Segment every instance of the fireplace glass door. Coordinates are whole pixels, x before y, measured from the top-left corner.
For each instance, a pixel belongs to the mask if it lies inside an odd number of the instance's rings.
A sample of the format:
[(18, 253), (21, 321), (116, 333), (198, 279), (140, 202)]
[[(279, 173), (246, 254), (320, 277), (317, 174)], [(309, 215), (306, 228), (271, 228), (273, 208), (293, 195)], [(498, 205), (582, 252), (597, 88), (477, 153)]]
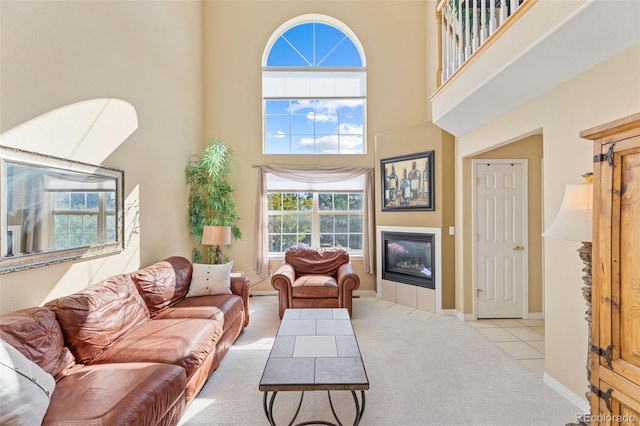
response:
[(383, 245), (382, 268), (382, 279), (423, 287), (435, 289), (434, 235), (418, 233), (388, 232), (382, 232)]

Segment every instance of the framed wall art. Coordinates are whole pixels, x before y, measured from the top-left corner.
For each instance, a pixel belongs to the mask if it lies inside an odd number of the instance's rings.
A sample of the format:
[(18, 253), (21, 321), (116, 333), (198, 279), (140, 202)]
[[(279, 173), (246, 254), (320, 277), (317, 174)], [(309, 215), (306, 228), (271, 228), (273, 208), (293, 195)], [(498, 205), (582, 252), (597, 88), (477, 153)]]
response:
[(405, 211), (422, 210), (431, 211), (435, 210), (434, 197), (434, 150), (419, 153), (389, 158), (381, 160), (382, 211)]

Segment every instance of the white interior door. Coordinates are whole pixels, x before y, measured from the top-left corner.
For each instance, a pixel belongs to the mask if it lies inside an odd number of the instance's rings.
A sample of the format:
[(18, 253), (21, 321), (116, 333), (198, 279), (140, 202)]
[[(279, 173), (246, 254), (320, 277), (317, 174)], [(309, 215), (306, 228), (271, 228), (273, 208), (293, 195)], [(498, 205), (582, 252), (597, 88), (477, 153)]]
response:
[(485, 162), (475, 162), (475, 231), (476, 235), (475, 254), (475, 289), (477, 318), (522, 318), (525, 313), (523, 296), (528, 288), (526, 277), (527, 263), (526, 229), (527, 225), (526, 198), (526, 160), (490, 160)]

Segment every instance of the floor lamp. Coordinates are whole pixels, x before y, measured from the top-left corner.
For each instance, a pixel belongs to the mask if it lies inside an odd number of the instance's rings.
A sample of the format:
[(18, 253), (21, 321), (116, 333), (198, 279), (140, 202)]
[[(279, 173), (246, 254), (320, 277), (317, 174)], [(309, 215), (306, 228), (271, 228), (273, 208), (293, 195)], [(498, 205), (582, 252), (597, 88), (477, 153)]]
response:
[[(582, 184), (570, 184), (566, 185), (564, 197), (559, 211), (551, 226), (541, 235), (548, 238), (581, 242), (582, 246), (577, 251), (584, 265), (582, 279), (584, 283), (582, 293), (587, 305), (586, 318), (588, 325), (587, 360), (586, 368), (588, 382), (590, 387), (590, 356), (591, 334), (591, 291), (592, 277), (591, 273), (592, 263), (592, 216), (593, 194), (592, 173), (583, 176), (587, 182)], [(590, 392), (587, 391), (586, 396), (588, 401)]]
[[(204, 226), (203, 229), (202, 244), (204, 245), (215, 246), (213, 260), (214, 264), (222, 264), (222, 255), (220, 245), (227, 245), (231, 243), (231, 227), (221, 226)], [(211, 252), (209, 250), (209, 261), (212, 260)]]

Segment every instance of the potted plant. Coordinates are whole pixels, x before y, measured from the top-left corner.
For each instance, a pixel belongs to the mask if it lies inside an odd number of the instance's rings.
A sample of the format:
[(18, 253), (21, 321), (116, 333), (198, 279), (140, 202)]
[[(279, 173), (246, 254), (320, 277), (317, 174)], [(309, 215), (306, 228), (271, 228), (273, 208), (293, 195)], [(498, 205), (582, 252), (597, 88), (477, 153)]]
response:
[[(225, 226), (231, 228), (231, 236), (233, 240), (239, 240), (242, 236), (237, 224), (239, 218), (237, 214), (233, 193), (235, 189), (228, 181), (232, 166), (232, 150), (224, 145), (221, 141), (215, 139), (208, 141), (207, 146), (200, 155), (195, 155), (191, 157), (185, 170), (186, 182), (189, 187), (188, 204), (188, 222), (190, 234), (198, 244), (194, 248), (192, 262), (201, 264), (203, 257), (198, 247), (201, 242), (204, 226)], [(213, 263), (214, 252), (208, 249), (207, 263)], [(223, 254), (224, 262), (228, 261), (227, 256)]]

